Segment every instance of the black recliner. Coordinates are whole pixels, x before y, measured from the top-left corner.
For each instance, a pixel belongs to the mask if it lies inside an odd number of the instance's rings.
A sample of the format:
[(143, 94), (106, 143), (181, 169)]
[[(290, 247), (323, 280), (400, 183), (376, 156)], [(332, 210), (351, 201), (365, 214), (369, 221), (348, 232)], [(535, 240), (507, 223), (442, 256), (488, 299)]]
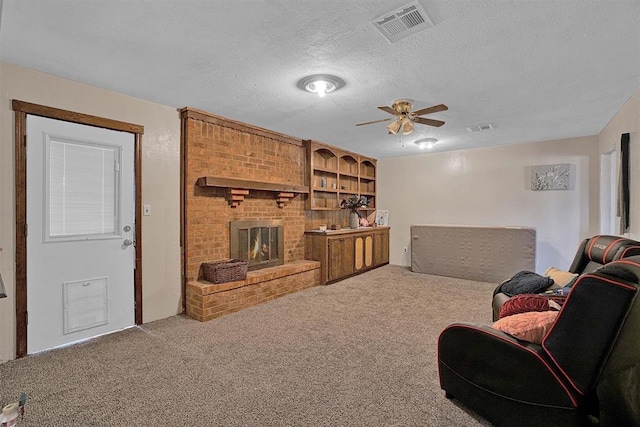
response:
[[(636, 255), (640, 255), (640, 242), (633, 240), (617, 236), (605, 235), (597, 235), (590, 238), (585, 239), (581, 242), (571, 265), (568, 271), (571, 273), (581, 274), (593, 271), (612, 261)], [(502, 283), (494, 291), (492, 305), (494, 322), (499, 318), (500, 307), (511, 297), (501, 292)]]
[(438, 361), (440, 384), (447, 397), (454, 398), (494, 424), (504, 426), (640, 426), (640, 255), (609, 263), (595, 272), (581, 275), (575, 283), (555, 320), (539, 345), (520, 340), (487, 325), (460, 323), (449, 325), (440, 335), (438, 345)]

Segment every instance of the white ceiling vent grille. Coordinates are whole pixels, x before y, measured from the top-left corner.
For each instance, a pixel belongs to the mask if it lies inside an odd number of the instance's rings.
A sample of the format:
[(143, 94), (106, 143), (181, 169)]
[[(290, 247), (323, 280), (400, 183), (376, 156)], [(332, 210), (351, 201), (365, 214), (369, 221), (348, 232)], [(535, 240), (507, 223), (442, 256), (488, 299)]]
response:
[(487, 131), (492, 129), (495, 127), (491, 124), (481, 124), (483, 125), (479, 125), (468, 127), (467, 129), (468, 131), (473, 132)]
[(425, 29), (432, 27), (433, 23), (420, 4), (415, 1), (396, 10), (385, 14), (371, 22), (389, 41), (393, 43)]

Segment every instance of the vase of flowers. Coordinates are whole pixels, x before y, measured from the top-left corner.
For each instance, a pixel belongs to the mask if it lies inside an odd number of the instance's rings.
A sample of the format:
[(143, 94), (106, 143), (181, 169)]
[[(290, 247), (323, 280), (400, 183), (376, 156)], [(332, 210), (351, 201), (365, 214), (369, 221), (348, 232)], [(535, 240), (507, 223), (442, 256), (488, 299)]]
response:
[(358, 209), (368, 206), (368, 199), (364, 196), (359, 196), (353, 195), (348, 198), (341, 201), (340, 206), (343, 209), (348, 209), (350, 212), (349, 217), (350, 223), (350, 228), (358, 228), (361, 215)]

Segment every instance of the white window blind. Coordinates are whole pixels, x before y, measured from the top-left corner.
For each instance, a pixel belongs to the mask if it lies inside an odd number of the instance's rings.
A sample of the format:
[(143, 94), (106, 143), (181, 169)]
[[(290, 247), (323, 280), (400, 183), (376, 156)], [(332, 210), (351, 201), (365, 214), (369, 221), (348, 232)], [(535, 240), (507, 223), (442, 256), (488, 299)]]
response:
[(119, 159), (120, 155), (118, 147), (101, 146), (85, 143), (64, 141), (49, 139), (49, 154), (48, 235), (53, 238), (59, 237), (113, 235), (116, 230), (117, 220)]

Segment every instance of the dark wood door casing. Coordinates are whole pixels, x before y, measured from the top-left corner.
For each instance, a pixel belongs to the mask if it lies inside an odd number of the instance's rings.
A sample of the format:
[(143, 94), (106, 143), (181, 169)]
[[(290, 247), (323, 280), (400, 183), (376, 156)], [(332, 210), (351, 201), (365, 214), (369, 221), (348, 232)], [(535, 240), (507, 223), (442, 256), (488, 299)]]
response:
[(142, 228), (141, 163), (142, 157), (141, 146), (144, 127), (139, 125), (36, 104), (12, 99), (12, 108), (15, 114), (14, 136), (15, 154), (15, 218), (16, 222), (15, 253), (16, 272), (15, 277), (16, 337), (16, 358), (27, 356), (27, 249), (26, 232), (27, 228), (26, 215), (26, 195), (27, 191), (26, 168), (26, 147), (27, 139), (26, 130), (27, 114), (130, 133), (134, 134), (135, 202), (135, 230), (136, 254), (134, 276), (135, 324), (142, 324)]

